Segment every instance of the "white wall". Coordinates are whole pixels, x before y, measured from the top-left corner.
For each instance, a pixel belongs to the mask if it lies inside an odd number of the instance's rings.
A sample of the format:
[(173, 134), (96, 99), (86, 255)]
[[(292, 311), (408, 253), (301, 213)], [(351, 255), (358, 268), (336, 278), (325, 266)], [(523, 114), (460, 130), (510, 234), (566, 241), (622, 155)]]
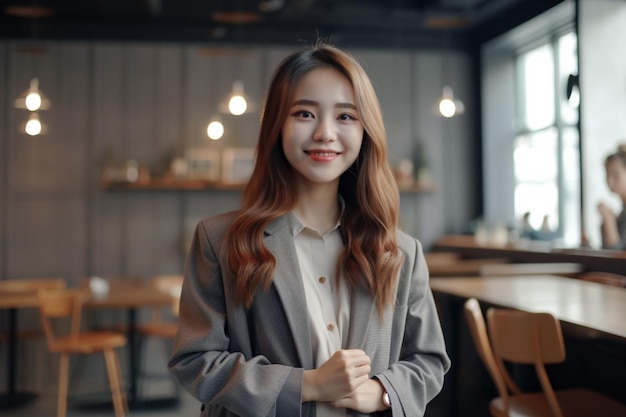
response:
[(599, 201), (605, 200), (617, 211), (621, 210), (621, 204), (618, 198), (611, 194), (606, 185), (603, 164), (604, 158), (617, 148), (618, 143), (626, 143), (626, 2), (619, 0), (580, 0), (579, 23), (579, 58), (581, 93), (581, 137), (583, 161), (582, 171), (583, 177), (583, 192), (584, 230), (592, 245), (598, 247), (601, 243), (600, 230), (600, 219), (596, 207)]

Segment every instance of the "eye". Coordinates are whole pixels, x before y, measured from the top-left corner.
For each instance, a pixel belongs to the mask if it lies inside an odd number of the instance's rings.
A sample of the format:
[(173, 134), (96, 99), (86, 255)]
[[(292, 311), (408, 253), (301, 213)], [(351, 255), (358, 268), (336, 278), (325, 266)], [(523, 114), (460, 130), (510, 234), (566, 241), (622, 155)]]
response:
[(343, 113), (337, 118), (340, 120), (344, 121), (357, 120), (357, 118), (351, 114)]
[(299, 110), (295, 112), (294, 111), (294, 116), (296, 116), (302, 118), (314, 118), (313, 114), (310, 112), (306, 110)]

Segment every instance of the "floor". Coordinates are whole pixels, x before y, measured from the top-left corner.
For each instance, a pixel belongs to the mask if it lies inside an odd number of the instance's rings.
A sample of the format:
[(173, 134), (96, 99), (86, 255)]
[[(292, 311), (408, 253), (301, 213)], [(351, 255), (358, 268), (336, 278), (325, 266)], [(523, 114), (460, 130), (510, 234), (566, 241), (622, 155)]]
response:
[[(169, 405), (156, 408), (152, 407), (144, 409), (135, 410), (131, 410), (128, 415), (129, 417), (138, 416), (152, 417), (189, 416), (191, 417), (200, 415), (200, 406), (197, 400), (181, 390), (178, 396), (179, 400), (177, 405)], [(16, 407), (6, 410), (1, 410), (0, 415), (4, 417), (56, 417), (56, 393), (45, 393), (37, 396), (35, 401), (27, 405)], [(95, 410), (91, 408), (85, 408), (78, 406), (82, 399), (76, 398), (68, 405), (67, 417), (108, 417), (114, 415), (112, 408), (108, 407), (100, 410)]]

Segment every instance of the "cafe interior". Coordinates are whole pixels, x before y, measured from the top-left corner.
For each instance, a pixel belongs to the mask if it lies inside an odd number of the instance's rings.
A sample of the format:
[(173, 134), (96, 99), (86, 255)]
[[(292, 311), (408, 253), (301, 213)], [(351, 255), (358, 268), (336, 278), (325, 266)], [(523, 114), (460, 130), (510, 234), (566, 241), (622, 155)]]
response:
[[(348, 51), (361, 62), (372, 81), (382, 108), (388, 137), (389, 159), (400, 189), (400, 227), (422, 243), (451, 364), (441, 393), (431, 401), (425, 414), (430, 417), (485, 416), (626, 416), (626, 251), (604, 245), (599, 202), (619, 213), (625, 203), (608, 186), (604, 159), (626, 143), (626, 0), (242, 0), (226, 1), (134, 0), (81, 1), (7, 0), (0, 12), (0, 262), (0, 415), (7, 417), (44, 416), (200, 415), (200, 403), (180, 388), (166, 370), (175, 333), (179, 299), (190, 242), (199, 219), (236, 209), (252, 169), (264, 94), (274, 69), (287, 54), (322, 40)], [(58, 343), (61, 331), (75, 332), (69, 343)], [(60, 318), (74, 320), (70, 327), (53, 323)]]

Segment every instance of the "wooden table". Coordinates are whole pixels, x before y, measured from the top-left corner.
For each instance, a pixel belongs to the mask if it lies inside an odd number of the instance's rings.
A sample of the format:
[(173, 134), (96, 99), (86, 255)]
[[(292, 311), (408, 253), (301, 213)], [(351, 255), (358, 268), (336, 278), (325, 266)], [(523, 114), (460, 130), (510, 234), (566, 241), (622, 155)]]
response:
[(444, 389), (439, 399), (443, 410), (442, 415), (449, 417), (471, 416), (487, 416), (488, 402), (496, 394), (486, 370), (478, 358), (463, 313), (463, 302), (471, 297), (478, 299), (484, 309), (491, 307), (511, 308), (535, 312), (550, 312), (561, 321), (568, 351), (568, 363), (552, 369), (563, 384), (573, 384), (601, 391), (626, 404), (626, 396), (622, 388), (626, 369), (626, 289), (558, 276), (545, 275), (494, 277), (459, 277), (431, 278), (430, 285), (438, 305), (448, 351), (453, 365), (445, 380)]
[[(176, 405), (178, 398), (157, 399), (153, 401), (148, 401), (141, 398), (138, 393), (138, 380), (140, 369), (139, 365), (140, 359), (138, 350), (137, 321), (137, 311), (143, 308), (168, 306), (172, 305), (172, 296), (159, 290), (145, 281), (133, 279), (113, 279), (109, 281), (111, 286), (108, 294), (98, 297), (94, 297), (85, 303), (85, 308), (96, 309), (123, 309), (127, 311), (127, 317), (129, 348), (130, 380), (128, 390), (128, 397), (129, 409), (135, 410)], [(87, 281), (80, 285), (87, 286)]]
[(506, 258), (513, 262), (530, 262), (579, 263), (588, 271), (601, 271), (622, 274), (626, 271), (626, 251), (589, 249), (581, 248), (554, 248), (547, 242), (521, 240), (500, 245), (478, 243), (472, 235), (443, 235), (434, 244), (432, 250), (456, 253), (465, 259), (478, 258)]
[(485, 265), (500, 264), (504, 264), (508, 263), (508, 259), (498, 258), (489, 258), (487, 259), (479, 259), (459, 260), (455, 262), (445, 263), (434, 263), (428, 264), (429, 273), (431, 277), (454, 276), (476, 276), (481, 275), (481, 271)]
[(536, 312), (549, 312), (563, 322), (569, 323), (594, 332), (600, 332), (608, 336), (626, 340), (626, 289), (557, 276), (545, 275), (490, 277), (461, 277), (431, 278), (430, 285), (433, 292), (454, 295), (465, 299), (473, 297), (482, 302), (497, 306)]

